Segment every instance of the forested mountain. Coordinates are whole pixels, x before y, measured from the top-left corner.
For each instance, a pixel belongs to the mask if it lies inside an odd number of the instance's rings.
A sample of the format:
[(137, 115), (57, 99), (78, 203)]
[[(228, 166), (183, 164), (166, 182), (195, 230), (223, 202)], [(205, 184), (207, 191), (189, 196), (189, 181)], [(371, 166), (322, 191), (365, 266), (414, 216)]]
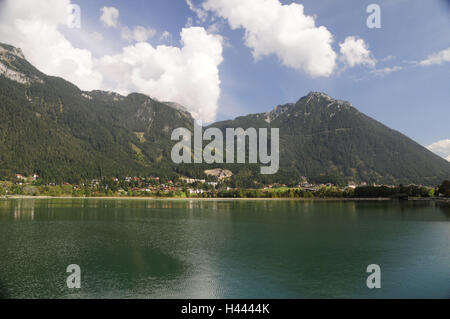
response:
[(259, 165), (174, 165), (169, 156), (175, 142), (170, 141), (171, 132), (178, 127), (185, 127), (192, 130), (193, 118), (179, 103), (161, 102), (141, 94), (132, 94), (124, 96), (111, 92), (98, 91), (84, 92), (65, 80), (45, 75), (28, 63), (19, 49), (0, 43), (0, 179), (8, 178), (18, 173), (25, 175), (39, 174), (43, 181), (72, 182), (105, 176), (149, 176), (154, 175), (172, 177), (180, 174), (201, 178), (205, 169), (220, 167), (231, 169), (234, 173), (234, 179), (250, 186), (256, 181), (286, 183), (299, 181), (303, 175), (313, 182), (326, 182), (345, 183), (349, 182), (420, 183), (434, 185), (450, 177), (450, 163), (439, 157), (398, 132), (392, 130), (361, 113), (347, 102), (337, 101), (322, 93), (312, 93), (295, 103), (277, 107), (273, 112), (251, 115), (211, 125), (223, 129), (227, 127), (280, 127), (280, 153), (281, 166), (278, 174), (264, 176), (259, 174)]
[(269, 127), (280, 128), (280, 171), (277, 178), (286, 181), (304, 176), (315, 182), (331, 182), (342, 184), (348, 181), (395, 184), (402, 183), (406, 184), (411, 183), (432, 185), (450, 177), (450, 163), (402, 134), (385, 126), (360, 112), (348, 102), (334, 99), (323, 93), (312, 92), (295, 103), (278, 106), (270, 113), (255, 114), (237, 118), (236, 120), (214, 123), (215, 127), (223, 128), (228, 127)]
[(174, 168), (170, 160), (171, 143), (170, 138), (172, 130), (177, 127), (192, 127), (192, 119), (189, 113), (173, 108), (141, 94), (131, 94), (126, 97), (110, 92), (97, 91), (84, 92), (63, 79), (44, 75), (25, 60), (20, 50), (6, 45), (0, 45), (0, 178), (6, 178), (18, 173), (29, 175), (37, 172), (46, 181), (67, 181), (72, 182), (88, 178), (107, 176), (173, 174)]

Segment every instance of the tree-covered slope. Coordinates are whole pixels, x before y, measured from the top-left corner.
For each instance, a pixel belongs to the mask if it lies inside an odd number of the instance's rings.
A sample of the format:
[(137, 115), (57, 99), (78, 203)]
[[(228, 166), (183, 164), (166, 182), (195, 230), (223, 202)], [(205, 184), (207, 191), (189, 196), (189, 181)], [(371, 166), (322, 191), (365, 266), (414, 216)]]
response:
[(401, 183), (435, 184), (450, 176), (450, 163), (441, 158), (402, 134), (385, 126), (360, 112), (348, 102), (336, 100), (322, 93), (312, 92), (295, 103), (279, 106), (269, 113), (255, 114), (233, 120), (213, 124), (218, 128), (232, 127), (269, 127), (280, 128), (280, 172), (277, 178), (286, 181), (297, 180), (303, 175), (312, 181), (321, 182), (332, 181), (338, 183), (345, 183), (349, 181), (396, 184)]
[(140, 94), (132, 94), (126, 97), (114, 93), (98, 91), (84, 92), (63, 79), (44, 75), (26, 61), (19, 50), (5, 45), (0, 46), (0, 179), (19, 173), (29, 175), (37, 172), (43, 179), (50, 181), (76, 181), (81, 179), (105, 176), (132, 175), (150, 175), (157, 172), (171, 173), (173, 169), (170, 159), (171, 142), (170, 135), (173, 129), (180, 126), (189, 127), (193, 124), (190, 115)]
[(433, 185), (450, 178), (450, 163), (439, 157), (400, 133), (389, 128), (361, 113), (348, 102), (339, 101), (321, 93), (312, 93), (295, 103), (279, 106), (269, 113), (254, 114), (210, 125), (223, 129), (230, 127), (280, 128), (280, 172), (275, 175), (259, 175), (260, 165), (218, 165), (194, 164), (174, 165), (169, 156), (174, 143), (170, 138), (172, 131), (179, 127), (186, 127), (192, 131), (193, 119), (183, 107), (175, 103), (157, 101), (141, 94), (120, 95), (116, 93), (100, 91), (84, 92), (65, 80), (43, 74), (26, 61), (20, 50), (0, 43), (0, 179), (12, 176), (17, 173), (29, 175), (37, 172), (45, 181), (72, 182), (105, 176), (148, 175), (171, 176), (179, 174), (195, 177), (204, 176), (203, 170), (219, 167), (230, 169), (235, 173), (235, 179), (249, 186), (254, 185), (254, 181), (292, 183), (298, 182), (303, 176), (314, 182), (346, 183), (350, 181), (388, 183), (417, 183)]

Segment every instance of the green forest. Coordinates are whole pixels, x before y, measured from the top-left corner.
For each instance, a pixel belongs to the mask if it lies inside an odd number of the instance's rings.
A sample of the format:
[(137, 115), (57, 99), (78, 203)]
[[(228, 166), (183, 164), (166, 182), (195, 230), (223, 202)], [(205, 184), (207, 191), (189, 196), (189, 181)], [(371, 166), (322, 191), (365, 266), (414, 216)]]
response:
[(226, 128), (280, 128), (280, 171), (273, 175), (260, 175), (260, 164), (174, 164), (169, 154), (176, 142), (171, 140), (171, 134), (175, 128), (183, 127), (193, 131), (193, 119), (189, 113), (141, 94), (134, 93), (127, 96), (101, 91), (84, 92), (72, 84), (60, 78), (48, 76), (42, 73), (25, 60), (13, 54), (9, 46), (0, 44), (5, 49), (0, 56), (0, 60), (13, 71), (21, 74), (29, 80), (22, 84), (0, 74), (0, 180), (13, 180), (17, 173), (26, 176), (37, 174), (42, 184), (57, 183), (81, 184), (90, 179), (158, 176), (162, 178), (173, 179), (182, 176), (197, 178), (208, 178), (203, 171), (214, 168), (224, 168), (232, 171), (231, 187), (255, 188), (274, 183), (295, 185), (306, 178), (309, 182), (317, 184), (326, 183), (343, 186), (353, 183), (385, 184), (389, 185), (408, 184), (435, 185), (450, 177), (450, 163), (439, 157), (405, 136), (364, 115), (349, 103), (333, 99), (323, 94), (311, 93), (295, 103), (279, 106), (269, 113), (254, 114), (208, 125), (225, 131)]

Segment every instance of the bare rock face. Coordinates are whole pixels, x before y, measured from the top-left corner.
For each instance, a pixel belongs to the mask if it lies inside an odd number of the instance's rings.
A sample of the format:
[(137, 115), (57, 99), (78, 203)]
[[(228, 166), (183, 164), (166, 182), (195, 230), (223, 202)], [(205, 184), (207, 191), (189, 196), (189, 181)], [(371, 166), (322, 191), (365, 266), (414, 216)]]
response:
[(34, 82), (43, 83), (43, 80), (38, 77), (39, 76), (31, 75), (29, 76), (19, 70), (17, 66), (21, 60), (25, 60), (25, 58), (21, 50), (21, 49), (8, 46), (4, 45), (0, 45), (0, 75), (2, 75), (9, 79), (22, 84), (28, 84)]
[(230, 178), (233, 174), (230, 170), (218, 168), (216, 169), (206, 170), (203, 172), (207, 175), (216, 177), (220, 180), (227, 179), (225, 178)]

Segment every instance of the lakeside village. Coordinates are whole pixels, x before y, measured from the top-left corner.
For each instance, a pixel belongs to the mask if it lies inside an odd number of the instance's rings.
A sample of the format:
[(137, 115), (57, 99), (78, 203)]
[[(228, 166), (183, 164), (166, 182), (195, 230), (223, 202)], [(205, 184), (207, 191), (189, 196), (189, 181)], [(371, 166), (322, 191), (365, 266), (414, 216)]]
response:
[(173, 180), (157, 177), (134, 177), (93, 179), (87, 182), (73, 185), (68, 183), (57, 184), (53, 183), (43, 184), (37, 174), (30, 176), (24, 176), (16, 173), (14, 180), (0, 182), (0, 196), (5, 197), (17, 195), (28, 196), (47, 196), (58, 197), (62, 196), (83, 197), (150, 197), (173, 198), (390, 198), (404, 200), (411, 198), (423, 198), (450, 197), (450, 181), (444, 181), (440, 186), (432, 187), (417, 185), (374, 185), (350, 183), (344, 187), (331, 184), (310, 184), (304, 176), (299, 183), (295, 185), (274, 184), (266, 185), (258, 185), (253, 189), (245, 189), (234, 187), (231, 180), (232, 172), (224, 169), (216, 169), (205, 172), (209, 179), (197, 179), (182, 177)]

